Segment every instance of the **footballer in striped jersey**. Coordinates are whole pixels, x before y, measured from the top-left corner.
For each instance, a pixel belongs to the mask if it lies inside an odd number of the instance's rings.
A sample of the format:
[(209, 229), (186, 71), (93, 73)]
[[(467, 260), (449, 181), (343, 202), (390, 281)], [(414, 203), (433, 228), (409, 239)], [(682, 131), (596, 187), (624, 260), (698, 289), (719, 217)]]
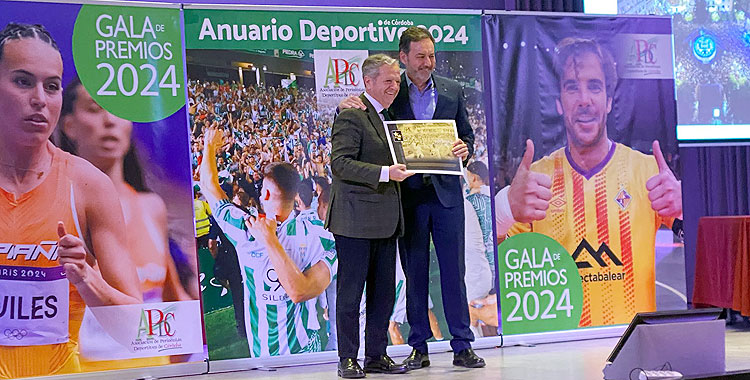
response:
[(321, 226), (308, 220), (295, 217), (294, 202), (300, 177), (292, 165), (280, 162), (266, 165), (261, 196), (261, 204), (265, 215), (254, 209), (244, 210), (231, 203), (219, 186), (215, 159), (217, 147), (221, 145), (222, 132), (213, 129), (206, 132), (204, 158), (201, 164), (201, 186), (212, 207), (217, 223), (236, 249), (244, 282), (246, 329), (251, 358), (308, 352), (321, 351), (321, 343), (317, 331), (311, 328), (319, 325), (310, 321), (318, 317), (307, 307), (306, 302), (319, 296), (328, 286), (337, 270), (337, 260), (333, 236)]

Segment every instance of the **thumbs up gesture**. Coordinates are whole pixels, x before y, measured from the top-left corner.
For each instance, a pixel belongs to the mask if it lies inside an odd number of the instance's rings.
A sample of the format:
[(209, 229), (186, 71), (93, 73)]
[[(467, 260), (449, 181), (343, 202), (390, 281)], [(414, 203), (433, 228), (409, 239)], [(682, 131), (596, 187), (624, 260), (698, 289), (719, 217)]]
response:
[(79, 238), (71, 234), (67, 234), (64, 223), (61, 221), (58, 222), (57, 233), (59, 238), (58, 245), (58, 250), (59, 262), (63, 267), (67, 278), (71, 284), (76, 285), (82, 282), (86, 279), (86, 274), (89, 266), (86, 262), (86, 253), (83, 241)]
[(681, 183), (677, 180), (667, 164), (661, 151), (660, 146), (658, 141), (654, 141), (652, 145), (659, 172), (646, 182), (646, 187), (651, 205), (652, 209), (656, 211), (659, 216), (680, 218), (682, 215), (682, 202)]
[(544, 219), (552, 196), (551, 188), (552, 182), (551, 178), (545, 174), (533, 172), (530, 169), (533, 160), (534, 152), (534, 144), (529, 138), (526, 142), (526, 150), (508, 191), (508, 199), (513, 217), (517, 222), (528, 223), (535, 221)]

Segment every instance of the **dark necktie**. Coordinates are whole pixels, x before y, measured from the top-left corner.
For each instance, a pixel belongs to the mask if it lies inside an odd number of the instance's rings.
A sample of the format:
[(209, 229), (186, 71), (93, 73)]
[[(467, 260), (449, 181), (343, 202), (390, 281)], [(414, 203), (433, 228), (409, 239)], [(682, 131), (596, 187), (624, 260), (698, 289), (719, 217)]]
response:
[(383, 115), (384, 119), (384, 121), (391, 121), (391, 119), (387, 110), (387, 109), (384, 108), (384, 109), (380, 111), (380, 114)]

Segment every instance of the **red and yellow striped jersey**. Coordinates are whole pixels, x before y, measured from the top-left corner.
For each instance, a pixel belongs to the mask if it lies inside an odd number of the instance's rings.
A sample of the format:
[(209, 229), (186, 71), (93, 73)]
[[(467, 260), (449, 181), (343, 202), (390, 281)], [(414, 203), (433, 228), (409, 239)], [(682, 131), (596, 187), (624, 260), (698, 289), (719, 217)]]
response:
[(509, 236), (524, 232), (537, 232), (552, 237), (568, 250), (577, 264), (583, 287), (583, 307), (580, 327), (611, 325), (628, 323), (636, 312), (654, 311), (656, 307), (655, 296), (655, 239), (658, 228), (663, 224), (671, 226), (673, 219), (662, 219), (651, 207), (645, 182), (659, 172), (655, 159), (621, 144), (612, 144), (610, 151), (601, 164), (587, 172), (576, 165), (567, 148), (562, 148), (532, 164), (531, 171), (548, 174), (552, 179), (552, 197), (545, 219), (530, 224), (516, 223), (508, 232)]

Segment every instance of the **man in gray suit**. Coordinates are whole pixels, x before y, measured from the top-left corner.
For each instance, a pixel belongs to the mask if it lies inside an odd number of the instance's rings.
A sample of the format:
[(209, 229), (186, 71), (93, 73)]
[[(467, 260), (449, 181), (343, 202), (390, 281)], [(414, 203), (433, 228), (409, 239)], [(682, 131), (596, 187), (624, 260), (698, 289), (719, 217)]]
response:
[[(395, 299), (396, 239), (403, 234), (404, 226), (399, 183), (410, 176), (404, 165), (393, 163), (388, 145), (384, 124), (385, 112), (399, 91), (400, 79), (398, 61), (382, 54), (367, 57), (362, 66), (363, 80), (367, 91), (360, 97), (366, 109), (349, 109), (342, 111), (333, 124), (331, 163), (333, 175), (332, 191), (326, 227), (334, 234), (339, 261), (337, 280), (337, 319), (339, 364), (338, 375), (345, 378), (363, 378), (366, 372), (391, 373), (404, 373), (407, 369), (404, 365), (395, 363), (386, 353), (389, 318)], [(364, 372), (356, 360), (359, 348), (359, 306), (366, 282), (366, 332)]]

